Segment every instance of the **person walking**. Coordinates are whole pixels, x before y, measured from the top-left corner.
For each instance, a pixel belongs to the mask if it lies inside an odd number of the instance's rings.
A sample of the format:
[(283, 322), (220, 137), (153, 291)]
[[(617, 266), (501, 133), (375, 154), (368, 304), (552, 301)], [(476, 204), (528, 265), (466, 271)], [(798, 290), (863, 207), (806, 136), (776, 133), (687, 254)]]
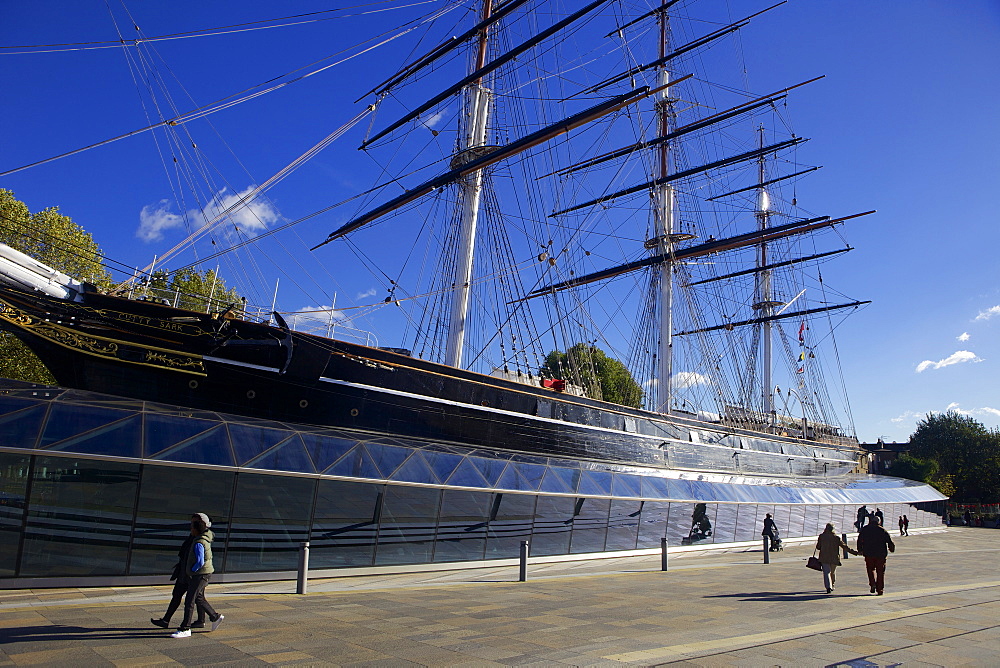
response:
[(777, 527), (770, 513), (767, 513), (763, 522), (762, 536), (766, 536), (773, 542), (778, 533)]
[(882, 511), (878, 508), (875, 509), (874, 516), (880, 526), (884, 526), (884, 515)]
[(862, 505), (857, 512), (857, 517), (856, 521), (854, 525), (859, 532), (863, 527), (867, 518), (869, 516), (866, 505)]
[[(182, 543), (178, 553), (178, 561), (175, 565), (170, 580), (174, 582), (169, 604), (165, 613), (161, 618), (151, 618), (150, 622), (154, 625), (162, 628), (168, 628), (171, 617), (179, 606), (187, 590), (190, 578), (185, 571), (185, 563), (195, 537), (190, 533)], [(199, 619), (191, 625), (194, 627), (204, 627), (206, 620), (199, 614)], [(192, 515), (191, 520), (197, 519), (199, 515)]]
[(884, 585), (884, 574), (888, 552), (895, 552), (895, 546), (888, 532), (872, 517), (866, 525), (861, 529), (857, 541), (857, 550), (864, 556), (871, 594), (883, 595)]
[(841, 564), (840, 550), (847, 550), (850, 554), (858, 555), (856, 551), (850, 548), (836, 533), (834, 524), (827, 523), (824, 531), (818, 537), (816, 548), (819, 552), (819, 559), (823, 568), (824, 585), (828, 594), (832, 593), (836, 584), (836, 570)]
[(903, 535), (908, 536), (908, 529), (909, 521), (907, 516), (903, 514), (902, 519), (902, 525)]
[(904, 536), (905, 535), (904, 526), (904, 522), (903, 517), (901, 514), (898, 519), (898, 524), (899, 528), (900, 536)]
[(184, 569), (189, 577), (188, 586), (184, 603), (184, 618), (177, 630), (171, 634), (171, 638), (183, 638), (191, 636), (192, 618), (197, 608), (199, 620), (207, 616), (211, 623), (211, 631), (216, 630), (223, 621), (224, 616), (216, 612), (205, 598), (204, 592), (214, 570), (211, 545), (215, 534), (210, 530), (211, 520), (203, 513), (197, 513), (191, 522), (192, 546), (185, 556)]

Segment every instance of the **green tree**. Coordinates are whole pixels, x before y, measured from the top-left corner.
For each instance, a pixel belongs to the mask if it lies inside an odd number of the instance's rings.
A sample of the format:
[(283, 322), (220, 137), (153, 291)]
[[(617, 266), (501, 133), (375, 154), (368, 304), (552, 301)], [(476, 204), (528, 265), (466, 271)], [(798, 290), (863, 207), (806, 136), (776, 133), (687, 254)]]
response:
[(543, 378), (553, 378), (562, 379), (581, 386), (587, 396), (622, 405), (638, 408), (642, 403), (644, 392), (623, 363), (606, 355), (600, 348), (582, 343), (577, 343), (566, 352), (556, 350), (549, 353), (539, 371)]
[(893, 462), (890, 472), (893, 476), (923, 482), (930, 484), (943, 494), (950, 497), (955, 494), (954, 476), (949, 474), (942, 474), (938, 462), (933, 459), (920, 459), (908, 453), (903, 453)]
[(238, 311), (242, 313), (242, 298), (235, 289), (227, 288), (223, 279), (214, 270), (199, 271), (192, 268), (186, 268), (173, 272), (162, 270), (154, 272), (147, 284), (139, 293), (162, 300), (178, 308), (202, 312), (222, 310), (234, 304)]
[[(102, 255), (99, 247), (90, 235), (67, 216), (60, 214), (57, 208), (51, 207), (32, 214), (26, 204), (16, 199), (12, 191), (0, 189), (0, 241), (73, 278), (104, 288), (110, 287), (111, 278), (101, 261)], [(21, 341), (11, 334), (1, 333), (0, 338), (0, 376), (32, 382), (53, 384), (55, 380), (41, 362)]]
[(988, 429), (972, 417), (950, 411), (945, 413), (929, 414), (917, 424), (917, 428), (910, 440), (912, 457), (936, 462), (940, 469), (935, 480), (954, 480), (954, 499), (961, 501), (988, 501), (1000, 498), (1000, 433)]

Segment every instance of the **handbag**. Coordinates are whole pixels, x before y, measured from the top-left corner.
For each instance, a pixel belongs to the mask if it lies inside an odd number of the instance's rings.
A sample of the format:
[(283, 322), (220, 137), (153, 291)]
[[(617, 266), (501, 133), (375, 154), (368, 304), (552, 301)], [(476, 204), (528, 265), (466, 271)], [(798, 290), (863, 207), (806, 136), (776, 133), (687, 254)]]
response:
[(814, 555), (810, 556), (807, 561), (806, 566), (811, 569), (819, 571), (823, 570), (822, 562), (815, 556), (815, 550)]

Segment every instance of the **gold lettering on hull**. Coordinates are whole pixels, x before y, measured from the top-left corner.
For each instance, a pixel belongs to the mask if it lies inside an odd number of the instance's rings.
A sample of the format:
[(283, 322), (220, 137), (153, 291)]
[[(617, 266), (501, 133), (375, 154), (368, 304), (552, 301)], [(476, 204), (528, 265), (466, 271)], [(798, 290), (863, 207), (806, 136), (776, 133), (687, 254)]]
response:
[[(127, 364), (155, 367), (199, 375), (206, 375), (204, 362), (201, 356), (184, 354), (169, 350), (139, 345), (98, 336), (81, 334), (61, 325), (40, 319), (0, 301), (0, 319), (49, 342), (90, 355)], [(124, 354), (135, 359), (126, 359)]]

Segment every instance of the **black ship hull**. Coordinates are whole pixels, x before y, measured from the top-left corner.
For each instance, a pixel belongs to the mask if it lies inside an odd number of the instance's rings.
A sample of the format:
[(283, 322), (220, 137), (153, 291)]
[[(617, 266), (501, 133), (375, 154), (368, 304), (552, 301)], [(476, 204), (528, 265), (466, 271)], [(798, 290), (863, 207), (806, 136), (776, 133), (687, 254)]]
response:
[(393, 352), (291, 331), (287, 328), (181, 310), (158, 304), (91, 293), (74, 302), (0, 287), (0, 325), (20, 338), (38, 354), (60, 385), (126, 397), (295, 424), (353, 429), (393, 436), (434, 440), (472, 447), (682, 470), (777, 476), (833, 476), (849, 473), (856, 468), (856, 450), (849, 442), (837, 445), (765, 434), (677, 416), (665, 416), (440, 365)]

